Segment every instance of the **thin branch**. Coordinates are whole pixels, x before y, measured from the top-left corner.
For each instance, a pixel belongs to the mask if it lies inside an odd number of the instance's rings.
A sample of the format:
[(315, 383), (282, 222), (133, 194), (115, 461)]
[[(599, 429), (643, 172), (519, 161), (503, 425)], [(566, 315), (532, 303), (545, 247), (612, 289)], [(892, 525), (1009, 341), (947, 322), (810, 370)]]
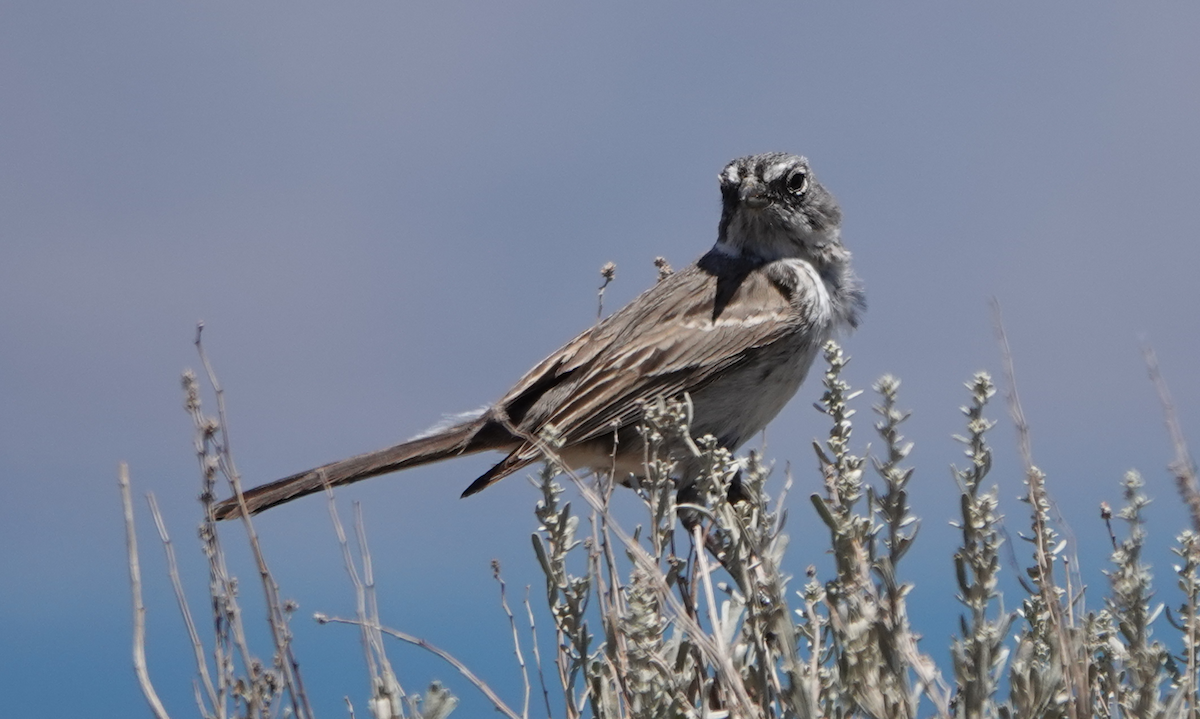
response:
[(339, 545), (342, 550), (345, 568), (354, 588), (356, 603), (356, 615), (359, 623), (364, 655), (370, 677), (372, 701), (387, 700), (389, 716), (400, 717), (403, 713), (403, 701), (407, 695), (397, 678), (387, 657), (381, 634), (378, 630), (379, 620), (370, 553), (367, 543), (360, 503), (354, 502), (356, 536), (363, 573), (361, 579), (336, 506), (335, 496), (331, 486), (325, 483), (329, 512)]
[(509, 621), (513, 637), (515, 657), (520, 668), (523, 682), (523, 706), (521, 715), (526, 718), (528, 714), (531, 692), (531, 685), (527, 668), (521, 648), (518, 631), (514, 616), (507, 602), (506, 595), (506, 584), (501, 575), (499, 560), (492, 560), (493, 577), (499, 585), (501, 606)]
[(367, 616), (372, 628), (372, 644), (376, 649), (376, 659), (380, 666), (389, 693), (400, 697), (407, 696), (396, 676), (385, 649), (383, 639), (379, 629), (381, 625), (373, 572), (373, 566), (363, 518), (361, 502), (353, 502), (356, 538), (363, 569), (363, 576), (366, 599)]
[[(699, 622), (688, 609), (673, 593), (659, 569), (657, 558), (653, 557), (616, 523), (610, 520), (605, 525), (623, 544), (630, 558), (645, 571), (654, 584), (661, 601), (670, 607), (679, 625), (688, 635), (696, 647), (710, 657), (722, 679), (731, 690), (742, 713), (748, 717), (761, 715), (750, 697), (744, 682), (730, 661), (719, 659), (728, 655), (715, 639), (707, 634)], [(539, 437), (526, 433), (522, 433), (552, 464), (563, 469), (562, 473), (570, 479), (593, 511), (603, 512), (605, 504), (601, 496), (578, 474), (565, 466), (555, 448)], [(699, 450), (687, 435), (683, 436), (695, 454), (699, 454)]]
[(1004, 326), (999, 302), (994, 296), (991, 300), (995, 335), (1001, 351), (1006, 385), (1006, 397), (1010, 416), (1018, 433), (1018, 446), (1027, 474), (1035, 469), (1032, 453), (1029, 426), (1022, 409), (1015, 380), (1013, 357)]
[(1068, 639), (1062, 603), (1054, 590), (1053, 567), (1053, 548), (1046, 546), (1046, 533), (1042, 505), (1048, 508), (1053, 506), (1044, 484), (1045, 475), (1033, 463), (1029, 426), (1022, 409), (1016, 385), (1013, 358), (1004, 327), (999, 301), (994, 296), (991, 300), (995, 333), (1001, 350), (1006, 382), (1006, 395), (1010, 416), (1017, 430), (1019, 448), (1025, 468), (1029, 489), (1029, 497), (1033, 515), (1037, 571), (1040, 576), (1037, 587), (1051, 619), (1064, 676), (1068, 678), (1069, 692), (1068, 711), (1072, 717), (1082, 717), (1080, 702), (1087, 702), (1089, 695), (1086, 677), (1081, 676)]
[[(707, 610), (714, 634), (719, 637), (725, 636), (725, 630), (715, 603), (715, 595), (711, 579), (711, 572), (705, 553), (699, 552), (697, 556), (698, 566), (705, 597)], [(697, 524), (692, 527), (692, 537), (697, 546), (703, 546), (703, 540), (701, 525)], [(723, 651), (720, 660), (724, 661), (728, 658)], [(718, 642), (717, 646), (724, 650), (724, 642)]]
[(216, 399), (221, 440), (219, 454), (222, 472), (227, 478), (240, 507), (242, 520), (256, 564), (265, 595), (268, 612), (268, 620), (285, 683), (291, 690), (289, 694), (293, 712), (302, 719), (312, 718), (313, 714), (301, 677), (298, 662), (292, 650), (286, 616), (278, 587), (269, 569), (246, 505), (240, 480), (240, 475), (236, 468), (231, 451), (227, 417), (223, 389), (207, 356), (202, 341), (203, 321), (197, 325), (194, 344)]
[(535, 618), (529, 598), (530, 586), (526, 584), (526, 593), (523, 601), (528, 615), (531, 638), (531, 646), (535, 664), (546, 707), (548, 719), (550, 719), (553, 715), (538, 646)]
[[(216, 422), (203, 414), (198, 380), (192, 370), (184, 370), (181, 378), (185, 399), (184, 405), (195, 426), (194, 446), (201, 473), (202, 489), (199, 496), (202, 506), (204, 520), (201, 525), (199, 534), (209, 570), (209, 596), (214, 626), (213, 660), (216, 673), (217, 709), (219, 719), (225, 718), (227, 697), (240, 684), (235, 675), (234, 660), (235, 653), (239, 653), (248, 672), (257, 665), (250, 655), (241, 620), (241, 611), (236, 599), (236, 582), (229, 574), (214, 517), (215, 487), (220, 462), (209, 453), (219, 427)], [(258, 706), (257, 684), (253, 679), (249, 684), (251, 691), (241, 693), (247, 700), (249, 709)]]
[[(443, 659), (457, 670), (492, 702), (496, 709), (512, 719), (524, 719), (506, 705), (492, 689), (472, 672), (463, 663), (447, 652), (431, 644), (425, 640), (412, 635), (385, 627), (379, 626), (379, 631), (402, 641), (422, 648)], [(353, 625), (361, 625), (362, 623), (354, 620), (317, 614), (313, 617), (320, 623), (337, 623)]]
[[(707, 633), (684, 605), (675, 597), (658, 567), (657, 561), (614, 522), (609, 522), (608, 527), (627, 549), (630, 558), (644, 570), (655, 585), (660, 599), (670, 606), (676, 620), (695, 645), (708, 656), (735, 697), (743, 713), (747, 716), (754, 716), (758, 714), (741, 677), (730, 661), (722, 661), (720, 657), (727, 656), (719, 642)], [(576, 473), (569, 471), (565, 473), (575, 484), (580, 493), (595, 510), (602, 506), (602, 501), (595, 491)], [(553, 449), (540, 442), (540, 449), (554, 457)]]
[(1150, 345), (1143, 345), (1143, 354), (1148, 370), (1162, 406), (1168, 431), (1176, 457), (1168, 467), (1175, 477), (1178, 491), (1189, 510), (1194, 531), (1200, 532), (1200, 484), (1197, 479), (1196, 466), (1190, 455), (1169, 389), (1160, 371), (1156, 355)]
[(603, 281), (602, 285), (598, 288), (598, 300), (597, 323), (603, 318), (603, 298), (606, 287), (615, 279), (616, 264), (610, 261), (604, 264), (600, 271)]
[[(219, 699), (210, 675), (204, 652), (204, 647), (193, 619), (182, 585), (181, 578), (173, 546), (154, 495), (150, 492), (146, 498), (166, 555), (168, 572), (193, 650), (198, 672), (214, 713), (221, 711)], [(196, 699), (202, 713), (206, 713), (198, 687)]]
[(356, 617), (362, 624), (360, 628), (365, 661), (372, 683), (372, 692), (375, 688), (374, 683), (379, 674), (372, 645), (372, 635), (368, 629), (365, 591), (356, 566), (350, 546), (336, 507), (335, 496), (330, 485), (325, 483), (329, 514), (334, 528), (338, 544), (342, 551), (345, 569), (351, 581), (355, 595)]
[(133, 606), (133, 646), (132, 650), (134, 666), (142, 691), (155, 716), (159, 719), (170, 719), (155, 690), (148, 673), (145, 650), (145, 618), (146, 610), (144, 606), (133, 509), (132, 505), (128, 465), (121, 461), (118, 472), (118, 482), (122, 499)]
[[(627, 636), (625, 632), (617, 629), (621, 624), (621, 618), (628, 615), (616, 558), (608, 528), (610, 518), (609, 509), (615, 485), (612, 473), (600, 473), (595, 476), (601, 489), (600, 495), (603, 503), (603, 511), (598, 513), (593, 509), (591, 520), (593, 531), (592, 563), (594, 568), (593, 574), (597, 581), (596, 594), (600, 601), (600, 613), (604, 624), (612, 628), (617, 651), (605, 654), (605, 661), (611, 668), (619, 692), (618, 699), (630, 704), (631, 694), (627, 679), (629, 675)], [(604, 580), (607, 571), (608, 581)]]
[(937, 716), (946, 719), (951, 717), (950, 709), (952, 692), (940, 673), (931, 657), (921, 652), (913, 635), (910, 631), (899, 632), (899, 648), (909, 665), (917, 676), (920, 683), (920, 689), (934, 706)]

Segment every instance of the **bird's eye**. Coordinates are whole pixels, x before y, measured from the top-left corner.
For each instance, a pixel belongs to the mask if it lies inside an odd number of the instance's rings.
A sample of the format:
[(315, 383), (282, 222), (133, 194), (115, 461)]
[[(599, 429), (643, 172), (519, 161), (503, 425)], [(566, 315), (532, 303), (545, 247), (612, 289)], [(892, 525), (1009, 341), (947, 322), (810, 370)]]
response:
[(802, 170), (798, 170), (790, 175), (787, 180), (786, 186), (788, 191), (797, 196), (802, 195), (808, 190), (808, 174)]

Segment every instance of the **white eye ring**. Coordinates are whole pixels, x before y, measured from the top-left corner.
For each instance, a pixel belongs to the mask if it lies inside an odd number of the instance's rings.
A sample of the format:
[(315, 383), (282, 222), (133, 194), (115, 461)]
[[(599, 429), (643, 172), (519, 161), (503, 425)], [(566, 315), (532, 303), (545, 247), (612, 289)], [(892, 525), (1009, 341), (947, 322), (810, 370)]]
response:
[(803, 195), (807, 190), (809, 185), (808, 178), (808, 173), (803, 170), (798, 170), (790, 175), (785, 183), (788, 191), (797, 196)]

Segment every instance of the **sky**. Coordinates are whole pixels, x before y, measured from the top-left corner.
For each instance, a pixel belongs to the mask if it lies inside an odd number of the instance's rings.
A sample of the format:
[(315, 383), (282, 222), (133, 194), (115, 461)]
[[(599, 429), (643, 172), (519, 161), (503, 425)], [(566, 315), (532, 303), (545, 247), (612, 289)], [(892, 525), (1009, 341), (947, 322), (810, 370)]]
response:
[[(716, 175), (730, 158), (777, 149), (804, 155), (844, 208), (843, 237), (867, 290), (869, 308), (859, 331), (844, 338), (852, 384), (865, 390), (883, 373), (899, 375), (916, 470), (910, 494), (923, 530), (901, 573), (916, 584), (914, 619), (926, 650), (942, 660), (957, 610), (950, 571), (957, 500), (949, 465), (961, 462), (963, 384), (979, 369), (1002, 375), (988, 301), (1001, 303), (1036, 461), (1080, 545), (1091, 608), (1100, 605), (1108, 539), (1095, 507), (1119, 500), (1119, 478), (1132, 467), (1146, 476), (1160, 599), (1174, 604), (1167, 546), (1187, 522), (1165, 468), (1173, 455), (1141, 354), (1144, 343), (1156, 350), (1189, 439), (1200, 437), (1200, 288), (1197, 284), (1200, 177), (1200, 7), (1186, 2), (953, 4), (414, 2), (5, 3), (0, 9), (0, 481), (0, 714), (123, 717), (146, 714), (130, 663), (131, 614), (116, 466), (128, 461), (138, 502), (152, 675), (173, 716), (192, 716), (190, 654), (142, 495), (153, 491), (171, 528), (194, 604), (205, 592), (203, 560), (193, 540), (198, 520), (196, 461), (178, 375), (198, 363), (192, 342), (198, 320), (227, 398), (232, 446), (245, 482), (254, 484), (405, 439), (449, 414), (492, 402), (532, 365), (595, 320), (600, 266), (618, 265), (603, 305), (610, 312), (654, 283), (656, 255), (681, 268), (714, 243), (719, 210)], [(458, 493), (496, 458), (479, 455), (362, 483), (338, 493), (342, 508), (362, 502), (386, 623), (448, 648), (514, 700), (520, 683), (488, 562), (498, 558), (513, 593), (542, 586), (529, 546), (535, 491), (519, 476), (464, 501)], [(351, 614), (354, 602), (322, 498), (273, 509), (256, 523), (282, 593), (300, 603), (294, 626), (304, 676), (321, 716), (344, 716), (343, 695), (361, 708), (368, 692), (355, 632), (310, 621), (311, 613)], [(821, 393), (812, 377), (766, 433), (767, 455), (793, 470), (791, 572), (824, 562), (824, 536), (805, 497), (819, 487), (810, 443), (828, 430), (811, 405)], [(1016, 438), (999, 396), (991, 408), (998, 483), (1016, 560), (1027, 561)], [(415, 692), (438, 676), (463, 698), (464, 717), (488, 708), (449, 668), (416, 649), (394, 647), (400, 679)], [(240, 529), (225, 534), (256, 632), (262, 631)], [(858, 400), (857, 449), (872, 442), (869, 392)]]

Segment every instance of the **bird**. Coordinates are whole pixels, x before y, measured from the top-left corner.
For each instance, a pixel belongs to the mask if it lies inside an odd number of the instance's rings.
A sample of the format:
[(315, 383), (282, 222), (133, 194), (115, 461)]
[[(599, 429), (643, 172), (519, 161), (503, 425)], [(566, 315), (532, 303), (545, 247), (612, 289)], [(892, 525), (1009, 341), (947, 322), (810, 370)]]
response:
[(214, 506), (215, 519), (241, 517), (243, 506), (252, 514), (324, 489), (459, 456), (488, 451), (504, 452), (505, 456), (466, 488), (462, 497), (473, 495), (499, 480), (545, 458), (542, 433), (552, 427), (561, 443), (556, 461), (572, 470), (640, 474), (644, 456), (638, 426), (647, 402), (687, 395), (692, 403), (692, 434), (714, 436), (721, 447), (734, 451), (764, 428), (795, 394), (823, 345), (841, 331), (856, 328), (865, 306), (864, 292), (841, 240), (841, 210), (835, 198), (814, 176), (807, 158), (781, 151), (734, 158), (718, 175), (722, 207), (715, 245), (691, 265), (665, 276), (623, 308), (600, 320), (532, 368), (497, 402), (396, 445), (307, 470), (249, 490)]

